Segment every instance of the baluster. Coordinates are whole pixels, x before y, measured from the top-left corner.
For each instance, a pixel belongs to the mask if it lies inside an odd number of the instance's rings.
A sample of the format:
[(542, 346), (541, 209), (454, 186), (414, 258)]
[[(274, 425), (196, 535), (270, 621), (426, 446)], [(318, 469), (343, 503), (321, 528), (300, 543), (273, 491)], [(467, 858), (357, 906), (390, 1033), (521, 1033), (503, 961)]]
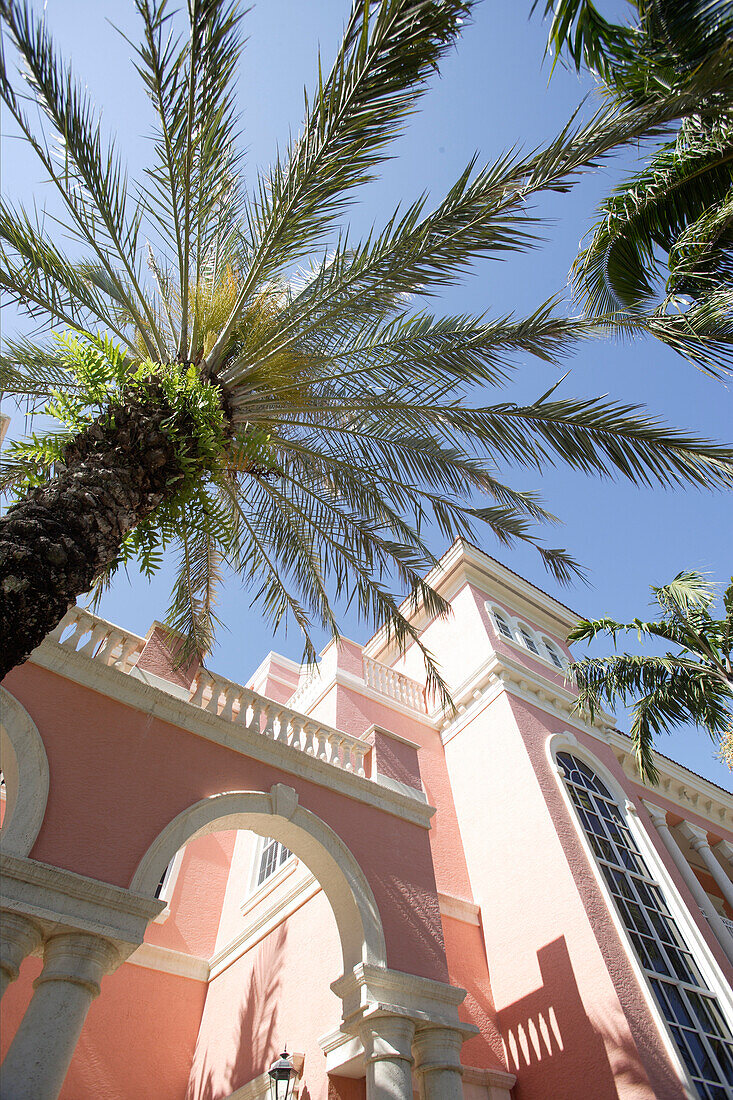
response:
[(363, 743), (355, 743), (352, 745), (355, 758), (355, 773), (360, 776), (365, 777), (366, 773), (364, 761), (366, 756), (370, 750), (370, 745)]
[(234, 719), (233, 708), (235, 700), (239, 697), (239, 693), (234, 685), (228, 683), (224, 690), (224, 704), (219, 716), (231, 723)]
[(317, 758), (327, 762), (329, 758), (329, 736), (327, 731), (320, 726), (317, 732), (317, 750), (316, 754)]
[(315, 749), (314, 740), (315, 728), (310, 722), (303, 722), (303, 728), (305, 736), (302, 751), (311, 756), (315, 755)]
[(51, 641), (60, 642), (61, 637), (65, 630), (73, 623), (78, 622), (78, 610), (75, 606), (68, 610), (55, 628), (48, 634), (47, 639)]
[(65, 647), (75, 650), (80, 639), (88, 628), (87, 616), (83, 611), (79, 610), (78, 614), (75, 618), (74, 627), (73, 631), (61, 644)]
[(343, 767), (345, 771), (352, 772), (354, 771), (354, 766), (352, 758), (352, 753), (353, 743), (350, 738), (348, 739), (345, 738), (343, 742), (344, 749), (343, 750)]
[(264, 702), (262, 706), (262, 711), (265, 720), (263, 732), (264, 735), (270, 738), (274, 738), (275, 735), (274, 724), (276, 713), (274, 709), (268, 702)]
[(247, 724), (248, 730), (253, 733), (260, 734), (261, 730), (262, 706), (259, 698), (253, 695), (251, 701), (251, 715)]
[[(112, 665), (116, 662), (117, 658), (113, 657), (113, 652), (116, 647), (125, 641), (126, 637), (122, 632), (113, 628), (109, 628), (104, 640), (100, 646), (96, 653), (96, 658), (104, 663), (108, 665)], [(88, 642), (79, 652), (83, 652), (87, 651)]]
[(92, 657), (102, 641), (105, 639), (109, 631), (109, 627), (107, 623), (103, 621), (93, 624), (89, 638), (82, 647), (78, 649), (79, 653)]
[(132, 664), (132, 656), (137, 652), (138, 656), (142, 651), (143, 645), (137, 637), (128, 637), (123, 641), (121, 653), (114, 663), (117, 668), (124, 673), (128, 672)]
[(210, 698), (204, 708), (208, 712), (218, 716), (219, 710), (219, 701), (222, 689), (222, 686), (219, 680), (212, 677), (210, 681), (212, 690)]
[(288, 744), (288, 730), (289, 722), (288, 717), (281, 711), (277, 711), (277, 725), (275, 731), (275, 740), (285, 744)]
[(301, 749), (303, 730), (303, 721), (298, 715), (294, 714), (290, 718), (290, 733), (288, 743), (293, 747), (299, 750)]
[(338, 767), (343, 767), (341, 752), (344, 741), (343, 736), (336, 734), (329, 737), (329, 741), (331, 745), (331, 754), (330, 763), (331, 763)]
[(205, 688), (210, 679), (208, 672), (204, 669), (200, 668), (197, 675), (195, 690), (192, 690), (192, 694), (188, 701), (192, 704), (199, 707), (203, 707), (203, 697)]

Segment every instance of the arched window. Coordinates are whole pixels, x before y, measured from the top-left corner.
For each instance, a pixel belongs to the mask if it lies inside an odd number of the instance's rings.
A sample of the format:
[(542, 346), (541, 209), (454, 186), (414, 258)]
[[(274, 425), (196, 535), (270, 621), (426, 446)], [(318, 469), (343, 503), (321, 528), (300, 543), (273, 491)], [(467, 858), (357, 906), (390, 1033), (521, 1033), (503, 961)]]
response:
[(724, 1018), (717, 998), (708, 988), (689, 947), (667, 904), (662, 890), (650, 871), (615, 799), (601, 780), (582, 760), (568, 752), (558, 752), (557, 758), (566, 786), (630, 940), (679, 1052), (702, 1100), (731, 1100), (733, 1096), (733, 1035)]
[(562, 658), (558, 649), (553, 642), (545, 638), (544, 643), (545, 648), (551, 661), (558, 670), (564, 670), (564, 664)]
[(525, 647), (538, 656), (540, 655), (538, 647), (532, 635), (526, 627), (520, 624), (519, 631)]
[(497, 627), (500, 634), (509, 639), (512, 639), (512, 633), (507, 621), (500, 611), (495, 609), (491, 609)]

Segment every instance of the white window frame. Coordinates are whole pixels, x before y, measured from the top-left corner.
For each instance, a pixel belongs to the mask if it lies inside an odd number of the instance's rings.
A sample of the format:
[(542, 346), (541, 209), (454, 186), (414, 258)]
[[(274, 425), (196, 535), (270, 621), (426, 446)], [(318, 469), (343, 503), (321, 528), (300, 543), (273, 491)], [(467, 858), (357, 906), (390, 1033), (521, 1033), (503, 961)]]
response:
[[(550, 655), (550, 662), (558, 673), (563, 673), (567, 670), (568, 662), (565, 655), (554, 641), (542, 635), (540, 639), (544, 647)], [(553, 652), (557, 657), (560, 664), (556, 664), (552, 657)]]
[[(504, 608), (487, 600), (484, 605), (489, 615), (492, 627), (497, 637), (515, 647), (523, 653), (529, 653), (532, 658), (548, 666), (556, 674), (564, 674), (568, 664), (567, 659), (557, 643), (541, 635), (524, 621), (512, 615)], [(549, 656), (548, 641), (558, 654), (563, 667), (559, 669)], [(525, 630), (534, 642), (537, 648), (537, 652), (532, 651), (522, 638), (521, 630)], [(497, 614), (501, 616), (508, 628), (511, 636), (504, 634), (498, 625)]]
[(247, 898), (270, 885), (275, 880), (280, 881), (285, 875), (284, 868), (289, 868), (294, 857), (294, 853), (291, 850), (285, 860), (278, 862), (273, 872), (260, 882), (258, 880), (263, 853), (268, 842), (275, 842), (282, 848), (286, 847), (280, 842), (273, 839), (275, 838), (257, 835), (249, 877), (249, 885), (247, 893)]
[(558, 752), (566, 751), (584, 761), (599, 777), (614, 797), (627, 826), (662, 890), (671, 913), (686, 938), (691, 952), (710, 990), (717, 997), (729, 1027), (733, 1028), (733, 992), (694, 919), (679, 894), (676, 885), (660, 857), (650, 837), (638, 817), (636, 807), (616, 778), (595, 755), (582, 744), (571, 731), (549, 735), (546, 742), (546, 753), (566, 807), (606, 906), (607, 911), (633, 970), (652, 1017), (656, 1024), (666, 1050), (690, 1100), (699, 1100), (699, 1094), (689, 1074), (658, 1004), (607, 884), (569, 793), (556, 757)]

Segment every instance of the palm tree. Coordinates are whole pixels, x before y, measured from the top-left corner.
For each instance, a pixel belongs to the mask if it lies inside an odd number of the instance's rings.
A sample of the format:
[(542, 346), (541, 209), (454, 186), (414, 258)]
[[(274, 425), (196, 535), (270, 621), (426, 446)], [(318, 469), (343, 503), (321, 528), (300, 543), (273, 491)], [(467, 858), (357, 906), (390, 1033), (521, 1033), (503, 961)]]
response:
[[(0, 0), (0, 13), (23, 68), (22, 86), (5, 60), (0, 71), (0, 95), (59, 198), (52, 219), (8, 201), (0, 205), (1, 287), (34, 322), (35, 333), (7, 340), (0, 362), (0, 389), (56, 416), (61, 428), (8, 449), (1, 480), (19, 499), (0, 522), (0, 676), (28, 655), (80, 594), (108, 583), (118, 566), (133, 560), (147, 573), (173, 548), (180, 566), (169, 619), (203, 653), (213, 637), (217, 586), (224, 570), (240, 575), (268, 623), (294, 616), (311, 657), (313, 624), (337, 631), (333, 594), (355, 603), (364, 617), (385, 623), (403, 645), (416, 632), (393, 593), (400, 585), (435, 614), (447, 608), (421, 577), (434, 560), (426, 541), (431, 527), (450, 539), (486, 524), (504, 543), (528, 539), (561, 580), (577, 568), (567, 553), (540, 545), (532, 524), (551, 518), (534, 495), (506, 486), (497, 475), (500, 461), (533, 468), (560, 461), (583, 471), (669, 485), (730, 485), (733, 452), (665, 427), (639, 409), (605, 400), (561, 400), (552, 389), (529, 405), (469, 401), (484, 388), (505, 386), (522, 352), (553, 362), (593, 328), (586, 321), (558, 317), (547, 304), (528, 317), (438, 316), (410, 306), (410, 295), (433, 295), (481, 255), (524, 249), (533, 243), (527, 200), (536, 192), (568, 189), (581, 169), (616, 144), (667, 122), (668, 109), (605, 110), (584, 125), (574, 123), (538, 153), (505, 155), (480, 169), (473, 159), (434, 210), (419, 198), (359, 242), (338, 222), (355, 188), (369, 180), (473, 6), (470, 0), (355, 0), (333, 67), (306, 101), (302, 132), (246, 192), (234, 91), (242, 19), (234, 0), (189, 0), (184, 16), (162, 0), (135, 0), (143, 34), (134, 58), (155, 112), (157, 139), (145, 179), (132, 188), (112, 141), (103, 141), (96, 109), (57, 53), (44, 25), (22, 0)], [(695, 96), (686, 88), (674, 110), (691, 110)], [(48, 231), (60, 223), (72, 253)], [(432, 686), (441, 686), (426, 654)]]
[(723, 619), (714, 619), (710, 612), (716, 600), (716, 586), (696, 571), (680, 572), (668, 585), (650, 588), (662, 614), (652, 622), (635, 619), (630, 623), (620, 623), (607, 618), (581, 621), (567, 639), (573, 643), (606, 634), (616, 643), (617, 633), (634, 630), (640, 638), (658, 638), (675, 645), (675, 652), (657, 656), (640, 656), (624, 653), (605, 658), (588, 658), (569, 666), (569, 675), (575, 680), (579, 693), (576, 709), (592, 718), (601, 705), (627, 704), (635, 699), (631, 734), (641, 776), (656, 784), (658, 777), (653, 758), (654, 739), (658, 734), (690, 721), (702, 727), (725, 749), (733, 730), (733, 577), (723, 596)]
[(682, 4), (675, 0), (634, 0), (635, 20), (631, 26), (609, 22), (589, 0), (547, 0), (544, 14), (553, 13), (547, 45), (557, 56), (566, 55), (576, 67), (590, 69), (607, 97), (624, 104), (661, 103), (707, 70), (711, 78), (692, 115), (682, 114), (678, 134), (661, 142), (646, 162), (602, 202), (596, 223), (575, 262), (572, 275), (575, 292), (590, 316), (617, 313), (619, 322), (644, 328), (709, 373), (724, 376), (733, 370), (733, 115), (729, 93), (733, 82), (733, 5), (727, 0), (695, 0)]

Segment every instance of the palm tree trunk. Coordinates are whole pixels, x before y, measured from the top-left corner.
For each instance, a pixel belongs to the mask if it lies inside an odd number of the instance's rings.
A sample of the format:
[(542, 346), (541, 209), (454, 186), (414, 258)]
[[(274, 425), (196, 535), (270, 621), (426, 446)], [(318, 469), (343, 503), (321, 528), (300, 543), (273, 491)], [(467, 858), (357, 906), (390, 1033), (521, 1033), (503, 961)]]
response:
[(166, 498), (176, 492), (182, 478), (181, 459), (164, 424), (173, 414), (158, 385), (153, 381), (129, 403), (112, 406), (66, 446), (63, 466), (46, 485), (32, 490), (0, 520), (0, 678), (26, 658), (60, 620), (79, 595), (88, 591), (96, 577), (117, 558), (124, 537)]

